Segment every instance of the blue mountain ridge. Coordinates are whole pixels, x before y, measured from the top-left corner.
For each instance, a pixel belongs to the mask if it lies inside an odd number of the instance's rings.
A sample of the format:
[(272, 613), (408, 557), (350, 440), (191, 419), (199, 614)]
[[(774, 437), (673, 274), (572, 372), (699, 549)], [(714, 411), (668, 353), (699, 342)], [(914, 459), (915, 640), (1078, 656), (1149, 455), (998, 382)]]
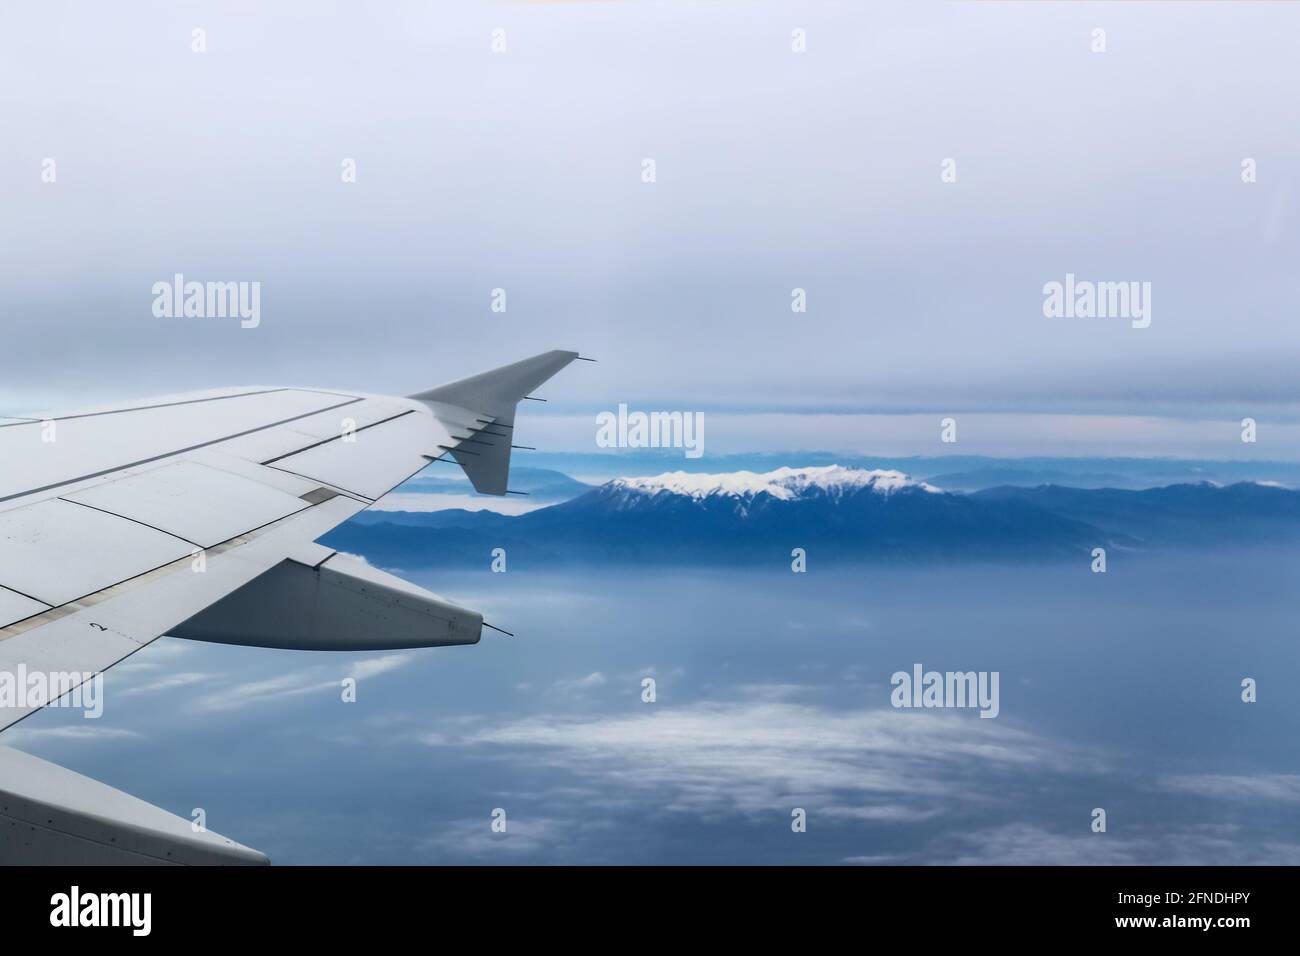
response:
[(1300, 492), (1258, 485), (1177, 485), (1143, 491), (1060, 487), (1000, 488), (968, 495), (942, 492), (893, 472), (810, 468), (783, 483), (722, 477), (714, 488), (704, 475), (611, 481), (565, 502), (516, 516), (456, 509), (419, 513), (372, 513), (339, 527), (322, 541), (389, 567), (480, 567), (494, 548), (506, 548), (512, 567), (596, 562), (700, 565), (788, 562), (795, 547), (841, 562), (1041, 561), (1085, 557), (1096, 547), (1132, 550), (1204, 543), (1209, 522), (1217, 528), (1215, 540), (1283, 537), (1300, 529)]

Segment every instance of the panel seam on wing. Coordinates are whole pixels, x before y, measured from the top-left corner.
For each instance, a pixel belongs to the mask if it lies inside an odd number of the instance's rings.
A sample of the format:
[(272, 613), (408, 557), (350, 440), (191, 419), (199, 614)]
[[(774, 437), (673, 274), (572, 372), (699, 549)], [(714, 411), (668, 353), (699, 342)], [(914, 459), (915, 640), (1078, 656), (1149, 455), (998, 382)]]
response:
[[(74, 613), (94, 606), (108, 599), (169, 575), (193, 563), (194, 555), (186, 555), (99, 590), (0, 628), (0, 643)], [(215, 557), (251, 542), (281, 523), (297, 517), (319, 505), (309, 505), (304, 508), (201, 550), (206, 557)]]
[(357, 398), (351, 400), (301, 414), (254, 428), (134, 462), (116, 466), (93, 473), (0, 497), (0, 503), (17, 499), (119, 472), (190, 453), (202, 449), (277, 427), (296, 421), (363, 401), (363, 399)]

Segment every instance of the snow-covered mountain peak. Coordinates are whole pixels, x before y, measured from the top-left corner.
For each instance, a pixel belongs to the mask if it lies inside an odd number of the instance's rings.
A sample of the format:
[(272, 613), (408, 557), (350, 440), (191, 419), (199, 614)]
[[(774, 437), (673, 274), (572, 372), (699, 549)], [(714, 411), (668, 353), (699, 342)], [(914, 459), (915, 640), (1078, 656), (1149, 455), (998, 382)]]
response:
[(903, 489), (915, 489), (938, 494), (941, 489), (910, 478), (902, 472), (891, 470), (869, 470), (831, 465), (819, 467), (794, 468), (786, 467), (763, 473), (744, 471), (715, 474), (672, 472), (650, 477), (616, 479), (609, 485), (616, 490), (652, 495), (664, 492), (696, 499), (718, 496), (749, 499), (765, 493), (778, 500), (790, 500), (819, 492), (835, 497), (865, 489), (882, 494), (890, 494)]

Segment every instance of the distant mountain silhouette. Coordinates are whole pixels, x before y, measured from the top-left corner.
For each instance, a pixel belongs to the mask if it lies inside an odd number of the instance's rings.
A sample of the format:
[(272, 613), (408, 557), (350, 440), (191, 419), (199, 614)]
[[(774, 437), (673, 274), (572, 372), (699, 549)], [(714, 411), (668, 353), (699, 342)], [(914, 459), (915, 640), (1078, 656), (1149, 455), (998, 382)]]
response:
[(1205, 545), (1245, 542), (1295, 541), (1300, 530), (1300, 492), (1264, 483), (1244, 482), (1223, 486), (1206, 482), (1141, 490), (1085, 489), (1048, 485), (1033, 488), (1011, 487), (993, 488), (971, 494), (970, 499), (983, 502), (1021, 502), (1106, 531), (1131, 537), (1137, 546), (1150, 548)]

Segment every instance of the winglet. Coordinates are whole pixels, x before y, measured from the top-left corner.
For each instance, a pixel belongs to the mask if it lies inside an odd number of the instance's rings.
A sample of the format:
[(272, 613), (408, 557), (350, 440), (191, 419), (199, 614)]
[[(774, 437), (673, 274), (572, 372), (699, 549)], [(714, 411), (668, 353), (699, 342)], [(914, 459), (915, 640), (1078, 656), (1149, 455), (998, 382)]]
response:
[(511, 445), (508, 437), (492, 442), (485, 441), (491, 426), (513, 427), (517, 403), (580, 356), (577, 352), (554, 350), (489, 371), (408, 396), (429, 406), (436, 416), (448, 424), (467, 429), (472, 437), (479, 435), (471, 449), (448, 448), (448, 453), (461, 465), (477, 491), (484, 494), (501, 495), (506, 494)]

